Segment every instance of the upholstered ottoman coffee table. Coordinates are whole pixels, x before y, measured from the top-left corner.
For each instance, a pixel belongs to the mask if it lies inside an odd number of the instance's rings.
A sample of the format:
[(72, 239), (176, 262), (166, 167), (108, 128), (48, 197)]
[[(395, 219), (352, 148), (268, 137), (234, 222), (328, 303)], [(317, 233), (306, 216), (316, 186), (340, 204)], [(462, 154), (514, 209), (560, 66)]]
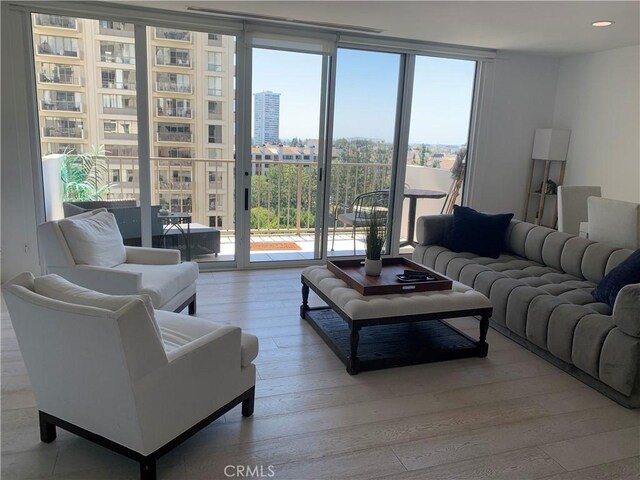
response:
[[(311, 266), (302, 271), (302, 302), (300, 314), (316, 331), (346, 366), (349, 373), (353, 375), (362, 371), (475, 356), (484, 357), (488, 352), (486, 336), (493, 305), (485, 296), (469, 287), (454, 281), (450, 290), (364, 296), (335, 275), (324, 266)], [(449, 318), (479, 316), (479, 341), (443, 321)], [(308, 301), (310, 288), (329, 306), (310, 307)]]

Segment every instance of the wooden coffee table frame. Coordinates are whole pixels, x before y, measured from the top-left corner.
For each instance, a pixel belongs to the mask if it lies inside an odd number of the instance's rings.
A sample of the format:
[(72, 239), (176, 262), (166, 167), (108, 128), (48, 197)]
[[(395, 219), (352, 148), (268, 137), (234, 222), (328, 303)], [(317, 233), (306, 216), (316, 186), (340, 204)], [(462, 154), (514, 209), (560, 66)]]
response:
[[(365, 319), (353, 319), (335, 304), (332, 300), (305, 277), (301, 275), (302, 289), (302, 303), (300, 309), (300, 316), (308, 322), (345, 365), (349, 374), (354, 375), (367, 368), (362, 368), (358, 355), (358, 347), (360, 339), (360, 331), (362, 327), (371, 326), (387, 325), (435, 320), (440, 320), (472, 316), (480, 317), (479, 326), (479, 341), (447, 323), (447, 326), (476, 345), (477, 349), (474, 356), (486, 357), (488, 353), (488, 346), (486, 339), (489, 323), (489, 319), (492, 313), (492, 307), (476, 309), (456, 310), (437, 313), (421, 314)], [(348, 324), (350, 331), (350, 351), (347, 356), (339, 347), (331, 336), (327, 334), (308, 312), (331, 309), (336, 313)], [(329, 306), (309, 307), (308, 301), (310, 289), (314, 291)], [(380, 369), (399, 365), (391, 361), (386, 362), (378, 362)], [(459, 356), (447, 356), (433, 361), (457, 358), (464, 358), (472, 356), (467, 353)]]

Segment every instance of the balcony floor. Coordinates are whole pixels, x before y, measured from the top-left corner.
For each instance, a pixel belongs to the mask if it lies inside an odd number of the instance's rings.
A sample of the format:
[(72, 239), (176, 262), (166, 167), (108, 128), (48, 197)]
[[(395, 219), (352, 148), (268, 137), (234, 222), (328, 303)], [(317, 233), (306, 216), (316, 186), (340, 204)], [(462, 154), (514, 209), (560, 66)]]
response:
[[(299, 246), (301, 250), (263, 250), (250, 252), (250, 262), (264, 262), (298, 260), (312, 260), (314, 256), (314, 236), (310, 234), (298, 235), (253, 235), (250, 243), (277, 242), (293, 242)], [(218, 256), (206, 255), (193, 258), (199, 263), (233, 261), (235, 252), (235, 235), (223, 235), (221, 237), (221, 250)], [(348, 256), (354, 255), (353, 244), (353, 239), (350, 233), (337, 233), (333, 251), (329, 251), (329, 257)], [(364, 256), (365, 252), (364, 241), (356, 235), (356, 251), (355, 255)], [(401, 253), (409, 253), (413, 250), (409, 247), (401, 248)], [(331, 248), (331, 234), (329, 240), (329, 248)]]

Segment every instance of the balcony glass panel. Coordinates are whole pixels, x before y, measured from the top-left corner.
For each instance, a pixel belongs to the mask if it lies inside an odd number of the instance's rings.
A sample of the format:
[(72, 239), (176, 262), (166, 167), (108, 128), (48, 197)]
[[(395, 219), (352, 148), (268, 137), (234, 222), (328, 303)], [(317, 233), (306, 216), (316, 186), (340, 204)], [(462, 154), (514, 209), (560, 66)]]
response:
[(113, 42), (100, 41), (100, 61), (112, 63), (131, 64), (135, 64), (135, 48), (134, 44)]
[(38, 37), (37, 48), (38, 54), (45, 55), (55, 55), (71, 57), (79, 57), (78, 48), (78, 40), (74, 38), (45, 35), (41, 35)]
[(43, 124), (43, 136), (48, 137), (77, 138), (83, 138), (83, 121), (80, 119), (71, 119), (51, 117), (45, 117)]
[(159, 39), (176, 40), (180, 41), (191, 42), (191, 32), (187, 31), (156, 27), (155, 30), (155, 38)]
[(188, 100), (165, 98), (158, 98), (156, 105), (156, 113), (158, 116), (184, 118), (192, 118), (191, 102)]
[(38, 81), (42, 83), (47, 83), (71, 85), (81, 85), (80, 71), (77, 67), (70, 65), (64, 65), (52, 63), (40, 63), (40, 70), (38, 76)]
[(103, 20), (99, 20), (99, 33), (103, 35), (119, 36), (121, 37), (134, 38), (134, 25), (130, 23), (117, 22), (113, 21)]
[(36, 25), (44, 27), (50, 27), (71, 29), (76, 30), (77, 28), (77, 23), (75, 18), (65, 16), (42, 14), (35, 14), (35, 21)]
[(161, 65), (191, 68), (191, 54), (190, 50), (170, 48), (158, 47), (155, 55), (157, 65)]
[(101, 87), (103, 88), (121, 90), (130, 90), (135, 91), (136, 87), (136, 83), (135, 72), (130, 70), (110, 69), (103, 69), (101, 71)]

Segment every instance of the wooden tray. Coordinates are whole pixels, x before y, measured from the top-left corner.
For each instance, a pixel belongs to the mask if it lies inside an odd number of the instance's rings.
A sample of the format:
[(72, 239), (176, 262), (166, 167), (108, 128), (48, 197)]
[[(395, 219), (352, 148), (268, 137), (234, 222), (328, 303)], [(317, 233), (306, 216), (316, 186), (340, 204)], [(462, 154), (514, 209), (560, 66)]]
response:
[[(365, 275), (363, 260), (334, 260), (327, 263), (327, 269), (351, 287), (363, 295), (375, 295), (409, 293), (426, 291), (447, 290), (452, 289), (452, 281), (446, 277), (424, 266), (403, 257), (384, 258), (382, 262), (382, 274), (377, 277)], [(435, 279), (431, 281), (400, 282), (395, 275), (402, 274), (404, 270), (412, 270), (425, 272)]]

